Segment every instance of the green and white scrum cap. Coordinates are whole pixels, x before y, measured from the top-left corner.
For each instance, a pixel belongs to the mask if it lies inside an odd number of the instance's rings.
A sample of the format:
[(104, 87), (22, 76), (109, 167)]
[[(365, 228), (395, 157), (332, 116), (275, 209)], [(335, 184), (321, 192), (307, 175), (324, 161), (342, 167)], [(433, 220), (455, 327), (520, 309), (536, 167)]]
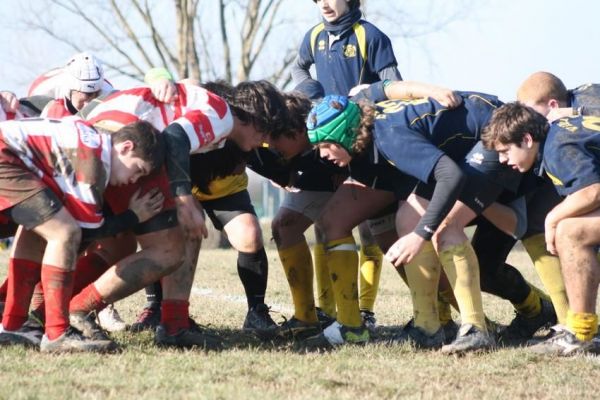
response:
[(308, 135), (310, 143), (314, 145), (323, 142), (332, 142), (340, 145), (352, 155), (352, 146), (356, 138), (356, 131), (360, 123), (361, 114), (360, 109), (357, 104), (349, 100), (347, 96), (333, 95), (328, 95), (323, 98), (321, 102), (314, 106), (308, 115), (307, 122)]

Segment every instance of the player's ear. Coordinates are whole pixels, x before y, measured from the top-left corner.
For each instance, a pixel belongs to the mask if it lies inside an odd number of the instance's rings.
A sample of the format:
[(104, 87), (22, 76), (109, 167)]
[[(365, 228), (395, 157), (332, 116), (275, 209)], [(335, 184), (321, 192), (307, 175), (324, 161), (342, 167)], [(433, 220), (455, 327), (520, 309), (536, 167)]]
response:
[(532, 148), (534, 142), (531, 134), (527, 132), (527, 133), (524, 134), (523, 139), (522, 145), (525, 145), (528, 149)]
[(550, 109), (560, 108), (560, 106), (559, 102), (555, 99), (550, 99), (548, 102), (548, 107), (549, 105)]
[(116, 148), (119, 153), (120, 154), (125, 155), (134, 150), (135, 146), (135, 144), (130, 140), (126, 140), (124, 141), (119, 143), (115, 145)]

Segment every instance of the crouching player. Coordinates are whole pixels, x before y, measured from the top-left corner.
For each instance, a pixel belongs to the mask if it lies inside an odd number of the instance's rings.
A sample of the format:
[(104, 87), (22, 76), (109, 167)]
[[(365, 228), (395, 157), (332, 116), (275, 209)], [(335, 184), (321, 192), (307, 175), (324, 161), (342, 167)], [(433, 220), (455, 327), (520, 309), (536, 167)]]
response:
[[(446, 352), (451, 353), (490, 348), (495, 343), (488, 333), (482, 307), (477, 259), (462, 229), (494, 200), (501, 191), (518, 185), (519, 175), (497, 164), (498, 171), (494, 170), (496, 182), (490, 179), (490, 171), (479, 171), (471, 165), (458, 165), (474, 145), (495, 108), (501, 103), (494, 96), (464, 93), (462, 106), (452, 110), (426, 99), (409, 102), (393, 101), (379, 103), (377, 109), (366, 105), (359, 106), (342, 98), (326, 98), (309, 117), (309, 137), (312, 143), (318, 144), (322, 157), (326, 157), (340, 165), (346, 165), (375, 146), (380, 154), (396, 169), (421, 181), (416, 189), (400, 207), (396, 218), (399, 240), (388, 250), (388, 256), (396, 267), (404, 265), (412, 295), (416, 326), (432, 337), (437, 336), (440, 326), (437, 308), (437, 289), (440, 273), (438, 257), (454, 290), (460, 310), (463, 324), (455, 341), (442, 349)], [(351, 238), (334, 235), (325, 227), (329, 250), (329, 259), (331, 263), (348, 264), (346, 253), (353, 244)], [(344, 321), (340, 321), (337, 329), (340, 333), (325, 331), (323, 336), (331, 342), (343, 335)], [(346, 281), (339, 276), (337, 282)]]
[(545, 220), (545, 238), (548, 251), (559, 256), (569, 303), (565, 329), (532, 348), (537, 352), (564, 356), (595, 350), (593, 339), (598, 329), (598, 318), (595, 311), (598, 286), (600, 282), (600, 266), (596, 257), (600, 238), (600, 153), (596, 150), (600, 141), (600, 117), (582, 116), (561, 119), (549, 126), (545, 117), (527, 106), (519, 104), (507, 104), (496, 111), (483, 138), (485, 145), (499, 152), (501, 161), (522, 172), (534, 169), (541, 174), (545, 173), (553, 182), (557, 190), (565, 199), (549, 212)]
[(46, 316), (45, 333), (41, 341), (40, 349), (47, 352), (102, 351), (114, 349), (114, 342), (85, 338), (69, 324), (69, 303), (72, 293), (75, 262), (82, 238), (102, 231), (105, 222), (102, 213), (102, 197), (106, 186), (130, 184), (160, 167), (164, 158), (164, 150), (157, 131), (148, 123), (138, 123), (127, 125), (112, 135), (98, 133), (79, 119), (59, 120), (32, 119), (21, 121), (8, 121), (0, 124), (0, 207), (2, 214), (21, 226), (18, 232), (10, 259), (7, 300), (0, 337), (4, 339), (14, 336), (26, 320), (32, 293), (40, 275), (46, 299), (45, 312)]

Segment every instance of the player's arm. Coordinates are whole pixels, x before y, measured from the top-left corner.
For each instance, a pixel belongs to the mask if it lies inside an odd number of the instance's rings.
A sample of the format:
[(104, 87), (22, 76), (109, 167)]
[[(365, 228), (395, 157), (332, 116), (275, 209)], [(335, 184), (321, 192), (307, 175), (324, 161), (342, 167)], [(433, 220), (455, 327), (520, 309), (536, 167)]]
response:
[(188, 235), (199, 238), (208, 236), (208, 232), (198, 203), (192, 194), (192, 187), (190, 173), (190, 156), (191, 144), (183, 128), (178, 123), (172, 123), (163, 132), (166, 148), (166, 166), (171, 190), (174, 196), (180, 223)]
[(162, 209), (164, 197), (156, 187), (142, 196), (139, 190), (134, 194), (130, 201), (128, 210), (119, 214), (113, 214), (110, 210), (105, 208), (104, 213), (104, 220), (103, 224), (96, 228), (91, 229), (82, 227), (82, 241), (89, 242), (102, 238), (113, 236), (131, 229), (138, 224), (146, 221), (159, 213)]
[(386, 80), (371, 84), (368, 88), (362, 90), (351, 100), (356, 101), (364, 99), (374, 102), (378, 102), (388, 100), (409, 100), (429, 97), (437, 101), (444, 106), (451, 108), (459, 106), (462, 102), (462, 97), (449, 89), (419, 82), (409, 81), (396, 81)]
[(169, 103), (175, 100), (178, 95), (178, 91), (172, 76), (169, 71), (161, 67), (159, 68), (152, 68), (144, 75), (144, 82), (149, 85), (153, 95), (158, 101), (165, 103)]
[(13, 92), (7, 91), (0, 91), (0, 104), (3, 110), (7, 113), (17, 113), (19, 106), (19, 101), (17, 97)]
[(426, 211), (413, 232), (426, 240), (430, 240), (438, 227), (447, 215), (457, 200), (460, 193), (466, 181), (466, 177), (464, 173), (456, 163), (449, 157), (445, 155), (439, 159), (434, 168), (433, 174), (436, 182), (433, 194)]
[(555, 239), (556, 229), (559, 223), (564, 219), (584, 215), (600, 208), (600, 183), (594, 183), (569, 195), (560, 203), (546, 216), (545, 223), (545, 227), (546, 243), (548, 251), (552, 254), (556, 254)]
[(568, 218), (580, 216), (588, 213), (600, 208), (600, 183), (594, 183), (569, 195), (560, 203), (552, 209), (546, 218), (546, 227), (556, 227), (561, 220)]

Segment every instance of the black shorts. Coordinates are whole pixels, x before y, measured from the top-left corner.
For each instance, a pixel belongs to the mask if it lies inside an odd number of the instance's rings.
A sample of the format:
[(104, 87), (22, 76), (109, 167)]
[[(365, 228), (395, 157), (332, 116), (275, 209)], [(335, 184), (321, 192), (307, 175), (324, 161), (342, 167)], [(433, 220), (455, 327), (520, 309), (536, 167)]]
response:
[(211, 200), (201, 201), (203, 207), (216, 229), (223, 230), (224, 226), (239, 215), (247, 213), (254, 215), (257, 215), (251, 202), (249, 194), (247, 190), (242, 190), (242, 191), (216, 199)]
[(562, 201), (562, 197), (558, 193), (552, 183), (545, 179), (542, 184), (539, 185), (535, 191), (531, 192), (526, 195), (527, 216), (527, 230), (523, 238), (527, 238), (531, 236), (545, 232), (545, 219), (548, 213), (558, 204)]
[(9, 208), (1, 212), (17, 225), (21, 225), (26, 229), (30, 230), (52, 218), (55, 214), (59, 212), (63, 205), (59, 198), (48, 188), (44, 188), (31, 196)]
[(172, 228), (178, 225), (177, 210), (173, 208), (171, 208), (161, 212), (153, 217), (144, 222), (138, 224), (133, 227), (133, 231), (137, 236), (141, 235), (168, 229)]

